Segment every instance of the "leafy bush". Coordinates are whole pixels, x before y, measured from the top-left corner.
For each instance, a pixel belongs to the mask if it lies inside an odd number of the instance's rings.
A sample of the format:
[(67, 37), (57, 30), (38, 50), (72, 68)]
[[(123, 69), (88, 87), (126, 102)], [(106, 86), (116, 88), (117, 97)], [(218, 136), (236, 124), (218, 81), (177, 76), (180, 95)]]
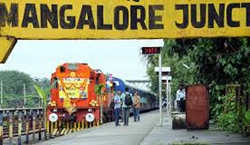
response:
[(216, 120), (217, 120), (216, 126), (220, 129), (223, 130), (235, 132), (242, 132), (242, 116), (245, 116), (242, 114), (246, 114), (244, 112), (245, 108), (238, 105), (236, 101), (235, 102), (236, 97), (234, 92), (233, 92), (221, 97), (222, 101), (221, 107), (223, 107), (219, 109), (222, 109), (219, 115), (218, 115)]
[(241, 131), (240, 130), (239, 126), (237, 122), (237, 114), (236, 116), (235, 112), (230, 111), (229, 113), (222, 113), (218, 116), (217, 120), (217, 124), (216, 125), (222, 130), (237, 132)]

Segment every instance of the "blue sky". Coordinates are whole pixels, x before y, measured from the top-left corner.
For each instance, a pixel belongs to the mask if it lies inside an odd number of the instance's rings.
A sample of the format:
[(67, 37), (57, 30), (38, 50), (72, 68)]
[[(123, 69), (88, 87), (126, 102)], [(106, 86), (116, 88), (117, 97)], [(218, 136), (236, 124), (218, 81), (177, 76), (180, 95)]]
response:
[(77, 62), (88, 63), (93, 69), (99, 68), (105, 73), (109, 73), (115, 76), (125, 80), (130, 79), (130, 80), (139, 79), (147, 79), (146, 74), (146, 62), (143, 62), (141, 53), (140, 48), (144, 46), (163, 46), (163, 39), (153, 39), (151, 40), (45, 40), (22, 40), (18, 41), (12, 52), (7, 60), (5, 64), (0, 64), (0, 70), (16, 70), (27, 73), (32, 77), (44, 78), (50, 78), (51, 73), (54, 72), (56, 67), (61, 64), (67, 62)]

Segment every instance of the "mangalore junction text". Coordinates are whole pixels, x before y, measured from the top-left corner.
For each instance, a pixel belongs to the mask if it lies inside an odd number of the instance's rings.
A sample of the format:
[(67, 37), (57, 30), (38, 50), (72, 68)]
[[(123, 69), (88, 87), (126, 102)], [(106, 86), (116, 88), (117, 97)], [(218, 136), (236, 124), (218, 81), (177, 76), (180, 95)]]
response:
[(121, 0), (93, 0), (89, 1), (75, 0), (62, 0), (64, 1), (55, 0), (0, 0), (0, 47), (5, 47), (0, 54), (0, 62), (4, 62), (11, 50), (6, 47), (13, 47), (17, 39), (25, 39), (29, 40), (34, 39), (98, 39), (133, 39), (176, 38), (211, 37), (233, 37), (250, 36), (250, 0), (196, 0), (145, 0), (135, 1)]

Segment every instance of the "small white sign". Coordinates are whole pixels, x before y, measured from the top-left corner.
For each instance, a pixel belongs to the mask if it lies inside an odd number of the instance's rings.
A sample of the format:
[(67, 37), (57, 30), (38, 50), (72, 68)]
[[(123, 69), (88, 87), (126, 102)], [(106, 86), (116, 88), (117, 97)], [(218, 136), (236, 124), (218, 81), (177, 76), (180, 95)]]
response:
[(89, 122), (93, 122), (95, 117), (94, 117), (93, 113), (87, 113), (85, 117), (85, 119)]
[(49, 120), (52, 122), (56, 122), (58, 119), (58, 115), (55, 113), (51, 113), (49, 116)]
[[(171, 72), (171, 68), (169, 67), (160, 67), (162, 68), (162, 72)], [(159, 72), (159, 67), (155, 67), (155, 72)]]
[(172, 76), (162, 76), (162, 80), (172, 80)]

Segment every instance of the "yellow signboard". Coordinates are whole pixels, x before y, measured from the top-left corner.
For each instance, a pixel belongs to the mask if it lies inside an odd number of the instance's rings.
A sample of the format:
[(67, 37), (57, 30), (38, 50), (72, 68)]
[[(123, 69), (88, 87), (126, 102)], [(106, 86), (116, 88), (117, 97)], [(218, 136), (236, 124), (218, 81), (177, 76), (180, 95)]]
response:
[(0, 0), (0, 37), (12, 37), (18, 39), (134, 39), (167, 38), (200, 37), (207, 37), (250, 36), (249, 30), (250, 26), (250, 0), (90, 0), (88, 1), (76, 0)]
[(78, 78), (61, 78), (63, 79), (59, 81), (59, 98), (62, 99), (66, 98), (71, 99), (87, 99), (88, 95), (88, 79)]
[(5, 62), (12, 50), (17, 41), (16, 40), (16, 39), (8, 37), (0, 37), (0, 63)]

